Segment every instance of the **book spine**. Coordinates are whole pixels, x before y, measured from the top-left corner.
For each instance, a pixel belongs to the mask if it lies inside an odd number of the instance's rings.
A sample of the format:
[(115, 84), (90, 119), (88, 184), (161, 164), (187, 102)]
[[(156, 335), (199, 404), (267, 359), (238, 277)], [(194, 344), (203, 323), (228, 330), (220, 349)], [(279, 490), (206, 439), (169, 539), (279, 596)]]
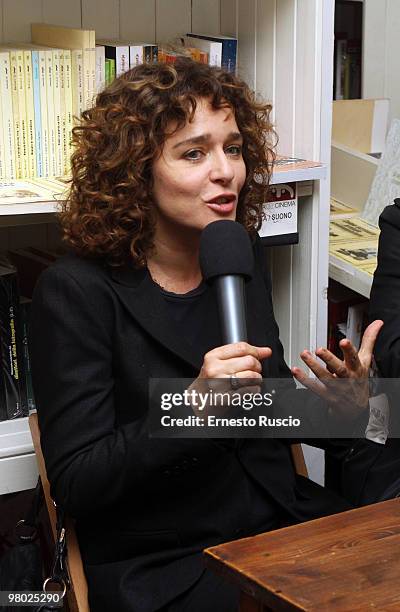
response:
[(70, 171), (70, 158), (72, 151), (71, 143), (73, 120), (73, 105), (72, 82), (71, 50), (64, 50), (64, 59), (63, 63), (64, 67), (64, 86), (65, 108), (65, 144), (64, 167), (63, 175), (68, 175)]
[(47, 110), (47, 70), (46, 55), (47, 51), (41, 50), (39, 52), (39, 79), (40, 101), (41, 125), (41, 132), (42, 136), (41, 140), (42, 148), (42, 163), (43, 171), (42, 176), (47, 178), (50, 174), (50, 160), (49, 153), (50, 149), (49, 140), (49, 130)]
[(31, 54), (32, 62), (32, 76), (33, 96), (34, 118), (35, 142), (36, 173), (39, 178), (43, 176), (42, 142), (41, 110), (40, 101), (40, 79), (39, 56), (39, 51), (32, 50)]
[(11, 49), (10, 54), (11, 84), (14, 132), (16, 171), (16, 178), (22, 178), (23, 165), (22, 164), (22, 143), (21, 124), (19, 104), (18, 85), (17, 52)]
[(22, 356), (24, 367), (25, 391), (27, 412), (29, 412), (36, 409), (36, 406), (34, 396), (32, 379), (31, 364), (29, 351), (28, 336), (29, 315), (30, 309), (30, 302), (25, 302), (20, 304), (21, 322), (22, 346)]
[(116, 70), (115, 61), (114, 59), (110, 59), (109, 69), (110, 73), (110, 83), (112, 83), (116, 77)]
[(143, 48), (144, 63), (151, 63), (152, 61), (152, 49), (151, 45), (144, 45)]
[(51, 176), (57, 176), (56, 144), (56, 133), (54, 105), (54, 79), (53, 56), (52, 49), (48, 51), (45, 51), (46, 55), (46, 70), (47, 106), (47, 111), (49, 134), (49, 171)]
[(61, 69), (60, 64), (60, 50), (55, 48), (52, 52), (53, 62), (53, 90), (54, 112), (55, 136), (56, 169), (56, 176), (59, 176), (63, 174), (64, 161), (63, 160), (63, 148), (62, 127), (61, 104), (61, 92), (60, 73)]
[(115, 60), (115, 64), (116, 76), (118, 77), (120, 76), (129, 69), (129, 46), (117, 46), (116, 49)]
[[(0, 179), (2, 180), (6, 179), (5, 162), (5, 143), (4, 145), (5, 132), (1, 129), (0, 136)], [(0, 127), (4, 126), (3, 125), (3, 114), (2, 105), (0, 102)], [(0, 97), (0, 101), (1, 103), (1, 99)]]
[(90, 98), (91, 94), (91, 66), (90, 49), (86, 47), (83, 51), (83, 88), (84, 110), (85, 110), (91, 106)]
[(71, 51), (72, 77), (73, 108), (73, 116), (79, 119), (84, 108), (83, 67), (83, 49), (75, 49)]
[(24, 53), (22, 49), (16, 51), (17, 71), (18, 104), (19, 108), (21, 140), (21, 154), (22, 174), (21, 178), (29, 178), (29, 160), (28, 137), (27, 115), (25, 93), (25, 80), (24, 57)]
[(95, 46), (90, 48), (90, 74), (91, 78), (90, 89), (90, 102), (89, 107), (91, 108), (95, 102), (96, 94), (97, 96), (96, 83), (96, 50)]
[(107, 87), (110, 83), (110, 64), (111, 60), (107, 59), (105, 59), (105, 84)]
[(65, 51), (60, 48), (59, 59), (59, 78), (60, 100), (60, 115), (61, 137), (62, 161), (60, 170), (60, 174), (63, 175), (65, 174), (65, 160), (68, 154), (67, 147), (67, 126), (66, 107), (65, 84), (65, 68), (64, 55)]
[(106, 84), (105, 77), (105, 49), (103, 45), (99, 45), (95, 47), (96, 59), (96, 94), (101, 92), (104, 88)]
[(19, 310), (19, 298), (17, 286), (17, 277), (15, 272), (11, 272), (0, 276), (0, 338), (1, 366), (5, 387), (7, 414), (7, 418), (11, 419), (23, 416), (26, 411), (22, 386), (22, 375), (23, 367), (21, 363), (21, 352), (20, 335), (18, 327), (20, 320), (18, 320)]
[(1, 366), (0, 369), (0, 421), (8, 420), (7, 409), (6, 395), (5, 388), (5, 382)]
[(235, 73), (236, 71), (237, 42), (236, 40), (222, 40), (222, 67), (226, 70), (231, 73)]
[(25, 97), (26, 109), (27, 131), (28, 161), (29, 159), (29, 177), (34, 178), (37, 174), (36, 151), (35, 117), (33, 84), (32, 54), (30, 50), (24, 50), (23, 54), (25, 75)]
[(152, 62), (154, 63), (158, 63), (158, 45), (152, 45)]
[(143, 46), (141, 45), (131, 45), (129, 49), (129, 63), (131, 69), (135, 66), (143, 63)]
[(8, 52), (2, 52), (0, 55), (0, 97), (2, 109), (2, 130), (4, 137), (5, 163), (5, 175), (7, 179), (16, 179), (15, 151), (14, 126), (13, 110), (12, 91), (11, 75), (10, 56)]

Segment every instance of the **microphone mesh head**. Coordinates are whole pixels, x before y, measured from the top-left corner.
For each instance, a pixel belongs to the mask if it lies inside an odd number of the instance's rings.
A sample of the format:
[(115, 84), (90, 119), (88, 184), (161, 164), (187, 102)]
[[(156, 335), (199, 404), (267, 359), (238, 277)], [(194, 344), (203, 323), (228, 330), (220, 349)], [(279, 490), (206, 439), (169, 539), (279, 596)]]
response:
[(243, 226), (237, 222), (230, 220), (220, 220), (211, 223), (205, 227), (201, 234), (199, 260), (203, 277), (207, 282), (212, 281), (215, 277), (223, 275), (242, 275), (247, 280), (251, 278), (253, 273), (254, 257), (249, 235)]

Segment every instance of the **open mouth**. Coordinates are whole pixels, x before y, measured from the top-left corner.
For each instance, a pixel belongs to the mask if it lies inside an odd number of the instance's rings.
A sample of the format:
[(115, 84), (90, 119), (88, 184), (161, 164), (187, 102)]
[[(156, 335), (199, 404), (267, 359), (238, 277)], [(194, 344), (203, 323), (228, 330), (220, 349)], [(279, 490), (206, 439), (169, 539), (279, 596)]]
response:
[(236, 200), (234, 197), (230, 198), (221, 197), (212, 202), (208, 202), (207, 205), (208, 207), (217, 212), (227, 214), (233, 211), (235, 206)]

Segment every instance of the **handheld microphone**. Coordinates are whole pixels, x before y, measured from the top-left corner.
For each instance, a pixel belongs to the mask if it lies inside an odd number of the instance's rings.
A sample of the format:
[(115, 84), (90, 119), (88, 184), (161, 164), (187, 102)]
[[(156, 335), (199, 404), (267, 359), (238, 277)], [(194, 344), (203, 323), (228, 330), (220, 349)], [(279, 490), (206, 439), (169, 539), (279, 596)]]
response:
[(231, 220), (220, 220), (211, 223), (205, 227), (201, 235), (199, 261), (204, 280), (215, 288), (216, 292), (221, 326), (223, 343), (228, 344), (247, 340), (245, 297), (244, 285), (253, 275), (254, 258), (249, 236), (243, 225)]

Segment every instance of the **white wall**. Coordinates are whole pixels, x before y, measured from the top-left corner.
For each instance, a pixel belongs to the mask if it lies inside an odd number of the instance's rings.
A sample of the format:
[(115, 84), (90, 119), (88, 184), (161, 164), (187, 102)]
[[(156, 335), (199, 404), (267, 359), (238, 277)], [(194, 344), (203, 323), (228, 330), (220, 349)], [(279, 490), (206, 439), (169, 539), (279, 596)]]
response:
[(400, 118), (400, 74), (399, 67), (400, 45), (400, 0), (364, 0), (364, 25), (363, 48), (363, 79), (362, 98), (376, 98), (385, 97), (391, 100), (390, 118)]

